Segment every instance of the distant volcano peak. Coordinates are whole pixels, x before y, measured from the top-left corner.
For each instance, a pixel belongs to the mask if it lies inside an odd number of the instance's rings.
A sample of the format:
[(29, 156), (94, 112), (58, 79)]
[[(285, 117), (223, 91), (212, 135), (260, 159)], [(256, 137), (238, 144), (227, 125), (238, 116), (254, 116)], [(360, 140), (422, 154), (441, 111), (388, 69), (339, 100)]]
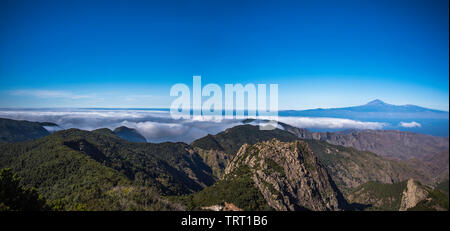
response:
[(388, 104), (382, 101), (383, 100), (376, 99), (374, 100), (369, 102), (365, 105), (386, 105)]

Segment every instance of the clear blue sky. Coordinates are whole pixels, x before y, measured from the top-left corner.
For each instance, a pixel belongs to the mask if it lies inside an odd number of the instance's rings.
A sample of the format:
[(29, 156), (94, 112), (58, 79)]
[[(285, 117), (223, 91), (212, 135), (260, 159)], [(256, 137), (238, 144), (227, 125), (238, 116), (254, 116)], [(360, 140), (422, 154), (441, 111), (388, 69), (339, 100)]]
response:
[(0, 107), (168, 107), (173, 99), (169, 95), (170, 87), (177, 82), (192, 84), (192, 75), (201, 75), (204, 83), (267, 83), (279, 83), (279, 105), (281, 109), (301, 109), (321, 107), (338, 107), (363, 104), (377, 98), (393, 104), (413, 104), (443, 110), (449, 110), (449, 0), (415, 0), (295, 1), (79, 1), (31, 1), (1, 0), (0, 8)]

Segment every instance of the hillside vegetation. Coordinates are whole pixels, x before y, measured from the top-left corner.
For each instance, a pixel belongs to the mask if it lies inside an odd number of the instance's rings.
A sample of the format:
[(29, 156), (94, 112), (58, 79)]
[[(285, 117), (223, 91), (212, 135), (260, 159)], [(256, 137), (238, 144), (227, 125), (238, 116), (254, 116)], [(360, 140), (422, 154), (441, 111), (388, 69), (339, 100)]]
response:
[(352, 190), (352, 191), (347, 197), (350, 202), (355, 203), (363, 204), (367, 205), (365, 210), (400, 211), (398, 210), (406, 211), (404, 210), (413, 211), (429, 211), (448, 210), (449, 206), (449, 201), (448, 194), (436, 188), (432, 188), (421, 184), (413, 179), (408, 179), (410, 180), (391, 184), (385, 184), (377, 182), (367, 182)]
[[(0, 167), (10, 167), (23, 179), (24, 184), (35, 188), (48, 199), (52, 201), (58, 201), (64, 209), (93, 209), (97, 210), (114, 209), (111, 202), (117, 195), (123, 196), (119, 189), (127, 188), (136, 193), (163, 195), (180, 195), (194, 192), (214, 183), (210, 168), (203, 163), (201, 159), (188, 145), (181, 143), (141, 144), (131, 143), (121, 139), (107, 129), (98, 130), (91, 132), (74, 129), (69, 129), (35, 140), (22, 143), (0, 144)], [(150, 188), (142, 190), (141, 186)]]
[[(49, 134), (42, 126), (56, 126), (50, 123), (38, 123), (3, 119), (1, 133), (3, 137), (0, 143), (0, 168), (12, 169), (2, 171), (2, 190), (0, 196), (0, 209), (5, 210), (193, 210), (221, 207), (233, 210), (357, 210), (365, 209), (378, 210), (448, 210), (448, 177), (434, 188), (436, 180), (434, 173), (443, 175), (445, 161), (439, 165), (426, 165), (431, 171), (422, 171), (415, 166), (420, 162), (413, 159), (406, 161), (386, 158), (367, 151), (361, 151), (354, 148), (331, 144), (326, 141), (304, 137), (300, 140), (298, 134), (279, 129), (271, 130), (260, 130), (257, 126), (247, 125), (237, 126), (214, 135), (209, 135), (195, 141), (190, 145), (181, 142), (149, 143), (137, 143), (129, 137), (118, 137), (119, 132), (136, 135), (136, 131), (127, 128), (86, 131), (75, 129), (62, 130)], [(427, 163), (439, 162), (442, 157), (431, 158)], [(25, 206), (19, 201), (29, 201), (30, 207)], [(307, 132), (305, 128), (296, 132)]]
[(49, 123), (42, 123), (25, 121), (21, 121), (8, 119), (0, 118), (0, 143), (9, 142), (18, 142), (30, 140), (40, 138), (46, 136), (50, 134), (43, 126), (45, 125), (49, 125)]
[[(360, 151), (368, 151), (389, 159), (395, 159), (400, 162), (404, 163), (428, 176), (425, 183), (437, 183), (449, 178), (449, 138), (445, 137), (433, 136), (416, 133), (391, 130), (349, 130), (337, 132), (311, 132), (306, 129), (294, 127), (287, 124), (279, 123), (283, 128), (302, 139), (315, 140), (319, 140), (336, 145), (355, 148)], [(418, 180), (426, 180), (419, 177)]]
[(244, 144), (226, 168), (224, 177), (214, 185), (192, 195), (181, 198), (186, 208), (195, 209), (207, 206), (219, 205), (226, 202), (231, 203), (245, 210), (266, 210), (270, 209), (281, 210), (344, 210), (348, 205), (323, 166), (319, 162), (306, 143), (302, 141), (283, 142), (273, 139), (268, 141), (257, 143), (253, 145)]
[(407, 179), (412, 178), (424, 183), (428, 183), (432, 182), (430, 177), (401, 161), (384, 158), (368, 151), (360, 151), (353, 148), (330, 144), (324, 141), (312, 140), (305, 140), (319, 159), (326, 167), (329, 171), (332, 177), (343, 192), (347, 193), (350, 190), (357, 187), (362, 184), (372, 181), (388, 184), (398, 183)]
[(46, 201), (34, 188), (27, 188), (22, 186), (19, 177), (10, 169), (0, 169), (0, 211), (43, 211), (52, 209), (47, 205)]

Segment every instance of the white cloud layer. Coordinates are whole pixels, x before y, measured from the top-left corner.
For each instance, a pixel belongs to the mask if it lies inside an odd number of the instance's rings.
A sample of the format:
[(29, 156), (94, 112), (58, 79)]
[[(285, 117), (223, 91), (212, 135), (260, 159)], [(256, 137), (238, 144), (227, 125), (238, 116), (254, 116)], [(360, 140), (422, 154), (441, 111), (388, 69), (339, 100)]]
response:
[(413, 121), (411, 122), (400, 122), (400, 124), (399, 125), (403, 127), (408, 128), (421, 127), (421, 124), (417, 122)]
[(279, 117), (278, 119), (279, 121), (296, 127), (305, 128), (330, 129), (381, 129), (387, 125), (386, 123), (376, 122), (364, 122), (355, 120), (339, 118), (312, 117)]
[(175, 120), (171, 118), (168, 111), (146, 110), (104, 110), (82, 109), (51, 109), (47, 110), (0, 110), (0, 118), (6, 118), (42, 122), (52, 122), (58, 124), (58, 128), (47, 127), (46, 129), (53, 132), (59, 129), (77, 128), (85, 130), (93, 130), (101, 128), (108, 128), (112, 130), (121, 126), (125, 126), (136, 129), (140, 133), (150, 142), (180, 141), (189, 143), (208, 134), (215, 134), (228, 128), (241, 124), (240, 120), (227, 119), (222, 120), (218, 120), (214, 118), (209, 118), (185, 120)]
[[(54, 131), (60, 129), (77, 128), (85, 130), (92, 130), (100, 128), (108, 128), (112, 130), (120, 126), (125, 126), (136, 129), (140, 133), (150, 142), (179, 141), (189, 143), (208, 134), (215, 134), (227, 128), (242, 124), (242, 118), (238, 119), (220, 119), (213, 117), (207, 117), (179, 120), (171, 119), (169, 111), (147, 110), (108, 110), (78, 109), (18, 110), (9, 110), (5, 109), (0, 111), (0, 118), (5, 118), (43, 122), (52, 122), (58, 124), (59, 128), (46, 128)], [(373, 122), (363, 122), (349, 119), (331, 118), (289, 117), (278, 117), (279, 121), (298, 127), (307, 128), (332, 129), (380, 129), (384, 127), (385, 123)]]

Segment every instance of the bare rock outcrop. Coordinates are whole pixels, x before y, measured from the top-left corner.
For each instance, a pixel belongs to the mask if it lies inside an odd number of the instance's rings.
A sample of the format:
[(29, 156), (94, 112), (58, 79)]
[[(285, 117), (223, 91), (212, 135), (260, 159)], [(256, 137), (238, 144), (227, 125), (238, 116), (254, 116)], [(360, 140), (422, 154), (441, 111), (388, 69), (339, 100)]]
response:
[(333, 182), (326, 169), (318, 160), (311, 150), (308, 144), (303, 141), (283, 142), (274, 139), (267, 141), (252, 145), (244, 144), (230, 163), (225, 170), (225, 174), (233, 174), (234, 170), (245, 165), (249, 167), (252, 173), (252, 179), (256, 186), (262, 194), (264, 198), (271, 207), (277, 210), (300, 210), (304, 209), (321, 211), (338, 210), (343, 210), (347, 204), (341, 193)]
[(415, 207), (419, 202), (427, 198), (428, 194), (428, 192), (424, 187), (420, 185), (412, 179), (407, 180), (407, 186), (403, 192), (402, 199), (399, 211), (406, 211), (407, 209)]

